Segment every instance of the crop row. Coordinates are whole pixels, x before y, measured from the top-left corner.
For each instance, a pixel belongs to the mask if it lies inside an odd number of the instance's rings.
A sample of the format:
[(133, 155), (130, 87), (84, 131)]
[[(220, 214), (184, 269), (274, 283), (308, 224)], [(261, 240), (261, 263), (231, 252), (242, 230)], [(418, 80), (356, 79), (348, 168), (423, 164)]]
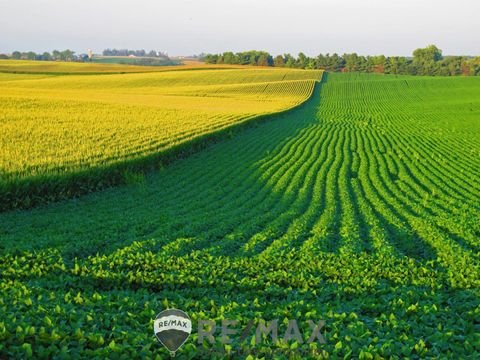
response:
[[(253, 342), (254, 333), (227, 346), (220, 343), (198, 345), (196, 330), (176, 356), (180, 358), (244, 357), (317, 358), (431, 357), (463, 358), (479, 356), (480, 292), (479, 157), (471, 156), (480, 149), (480, 139), (463, 129), (475, 129), (472, 113), (478, 109), (478, 88), (466, 87), (461, 78), (436, 80), (328, 74), (327, 80), (302, 107), (246, 130), (147, 177), (140, 175), (128, 186), (36, 210), (0, 214), (0, 235), (4, 250), (0, 250), (1, 292), (0, 355), (7, 357), (31, 355), (46, 358), (58, 354), (88, 357), (165, 357), (169, 354), (155, 343), (151, 333), (153, 317), (164, 308), (174, 307), (187, 311), (196, 326), (199, 319), (238, 319), (242, 329), (252, 319), (279, 319), (281, 335), (289, 319), (298, 319), (301, 330), (308, 330), (307, 320), (326, 320), (326, 344)], [(437, 106), (439, 102), (450, 103), (458, 110), (449, 115)]]

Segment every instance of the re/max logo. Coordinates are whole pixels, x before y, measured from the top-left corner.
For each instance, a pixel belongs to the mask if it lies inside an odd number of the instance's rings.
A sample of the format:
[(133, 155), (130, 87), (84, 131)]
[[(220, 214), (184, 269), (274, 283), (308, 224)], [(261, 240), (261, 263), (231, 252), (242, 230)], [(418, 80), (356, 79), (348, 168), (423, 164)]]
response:
[(158, 326), (159, 328), (166, 327), (179, 327), (177, 326), (183, 327), (186, 329), (188, 328), (187, 321), (171, 320), (168, 320), (164, 321), (157, 321)]
[[(243, 329), (238, 329), (238, 320), (229, 320), (225, 319), (221, 321), (220, 331), (218, 331), (217, 324), (214, 320), (199, 320), (198, 325), (198, 343), (202, 345), (205, 340), (213, 344), (216, 342), (215, 335), (220, 336), (221, 343), (228, 344), (232, 342), (232, 338), (238, 336), (240, 342), (244, 341), (252, 333), (254, 328), (255, 334), (255, 343), (258, 344), (265, 338), (271, 337), (272, 343), (276, 343), (279, 339), (278, 326), (279, 323), (277, 319), (267, 322), (261, 318), (255, 327), (255, 322), (252, 318)], [(306, 343), (317, 342), (324, 345), (326, 342), (325, 338), (321, 331), (325, 325), (325, 321), (321, 320), (316, 323), (311, 320), (307, 321), (310, 330), (306, 334), (301, 332), (296, 319), (289, 320), (286, 329), (281, 338), (286, 342), (291, 341), (295, 341), (300, 344), (304, 343), (306, 338)]]

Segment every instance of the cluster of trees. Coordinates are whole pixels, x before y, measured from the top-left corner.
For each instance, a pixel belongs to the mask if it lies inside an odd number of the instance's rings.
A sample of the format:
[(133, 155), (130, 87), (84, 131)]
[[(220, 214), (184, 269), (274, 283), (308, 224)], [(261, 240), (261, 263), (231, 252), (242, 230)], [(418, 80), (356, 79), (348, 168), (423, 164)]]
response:
[(263, 51), (259, 51), (251, 50), (253, 51), (240, 52), (236, 53), (230, 52), (225, 52), (222, 54), (207, 54), (203, 56), (203, 60), (207, 63), (214, 64), (239, 64), (244, 65), (267, 66), (275, 66), (274, 61), (272, 57), (268, 52)]
[[(0, 54), (0, 59), (32, 60), (55, 61), (90, 61), (88, 54), (81, 54), (77, 55), (74, 51), (67, 49), (62, 51), (54, 50), (51, 52), (36, 53), (32, 51), (25, 52), (15, 51), (10, 55), (4, 54)], [(115, 49), (107, 49), (103, 51), (103, 56), (123, 56), (134, 55), (143, 59), (139, 59), (138, 64), (143, 65), (159, 65), (155, 62), (161, 60), (163, 65), (167, 60), (170, 61), (168, 55), (162, 52), (158, 52), (153, 50), (147, 53), (145, 50), (133, 50), (123, 49), (119, 50)], [(157, 58), (158, 60), (147, 59), (149, 58)]]
[(81, 56), (77, 56), (74, 51), (68, 49), (63, 51), (53, 50), (51, 53), (47, 52), (40, 53), (36, 53), (32, 51), (25, 52), (15, 51), (9, 57), (3, 54), (2, 58), (8, 58), (20, 60), (42, 60), (49, 61), (53, 60), (53, 61), (57, 60), (64, 61), (76, 61), (80, 60)]
[(480, 57), (475, 58), (462, 56), (443, 56), (441, 50), (434, 45), (430, 45), (425, 48), (416, 49), (413, 53), (413, 57), (405, 57), (399, 56), (387, 57), (383, 55), (375, 56), (362, 56), (355, 53), (342, 55), (334, 54), (321, 54), (316, 57), (309, 57), (302, 53), (295, 57), (289, 54), (279, 55), (275, 57), (264, 51), (252, 51), (236, 53), (228, 52), (221, 54), (207, 54), (203, 58), (206, 63), (215, 64), (232, 64), (266, 66), (285, 67), (308, 69), (322, 69), (335, 72), (372, 72), (388, 74), (433, 75), (447, 76), (460, 75), (480, 75)]
[(142, 49), (140, 50), (118, 49), (106, 49), (102, 51), (103, 56), (126, 56), (133, 55), (137, 57), (149, 57), (168, 58), (167, 54), (160, 51), (151, 50), (148, 52)]

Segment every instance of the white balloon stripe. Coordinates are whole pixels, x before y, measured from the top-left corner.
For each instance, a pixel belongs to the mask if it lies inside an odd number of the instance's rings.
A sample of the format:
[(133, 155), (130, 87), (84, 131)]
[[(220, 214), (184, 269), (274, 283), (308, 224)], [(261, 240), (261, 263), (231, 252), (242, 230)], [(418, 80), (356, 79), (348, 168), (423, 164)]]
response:
[(154, 328), (155, 334), (164, 331), (173, 329), (186, 332), (190, 334), (192, 329), (192, 325), (190, 319), (173, 315), (170, 315), (159, 318), (154, 321)]

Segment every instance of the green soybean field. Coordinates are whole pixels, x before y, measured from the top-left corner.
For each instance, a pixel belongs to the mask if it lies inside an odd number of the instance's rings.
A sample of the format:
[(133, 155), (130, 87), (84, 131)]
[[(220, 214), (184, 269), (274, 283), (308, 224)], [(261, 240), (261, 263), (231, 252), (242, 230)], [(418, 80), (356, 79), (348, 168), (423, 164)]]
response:
[(280, 335), (284, 333), (290, 319), (298, 319), (300, 330), (308, 338), (308, 321), (324, 320), (325, 344), (281, 340), (256, 342), (254, 329), (241, 340), (236, 336), (231, 344), (223, 344), (218, 336), (213, 344), (206, 340), (199, 344), (195, 330), (175, 357), (180, 359), (211, 358), (294, 358), (376, 359), (387, 358), (480, 358), (480, 77), (435, 77), (325, 73), (308, 101), (285, 113), (274, 115), (233, 132), (198, 152), (151, 172), (132, 174), (127, 184), (82, 196), (33, 208), (0, 213), (0, 358), (169, 358), (169, 353), (154, 339), (152, 323), (157, 313), (171, 307), (186, 311), (194, 324), (203, 319), (235, 319), (241, 332), (251, 320), (278, 319)]

